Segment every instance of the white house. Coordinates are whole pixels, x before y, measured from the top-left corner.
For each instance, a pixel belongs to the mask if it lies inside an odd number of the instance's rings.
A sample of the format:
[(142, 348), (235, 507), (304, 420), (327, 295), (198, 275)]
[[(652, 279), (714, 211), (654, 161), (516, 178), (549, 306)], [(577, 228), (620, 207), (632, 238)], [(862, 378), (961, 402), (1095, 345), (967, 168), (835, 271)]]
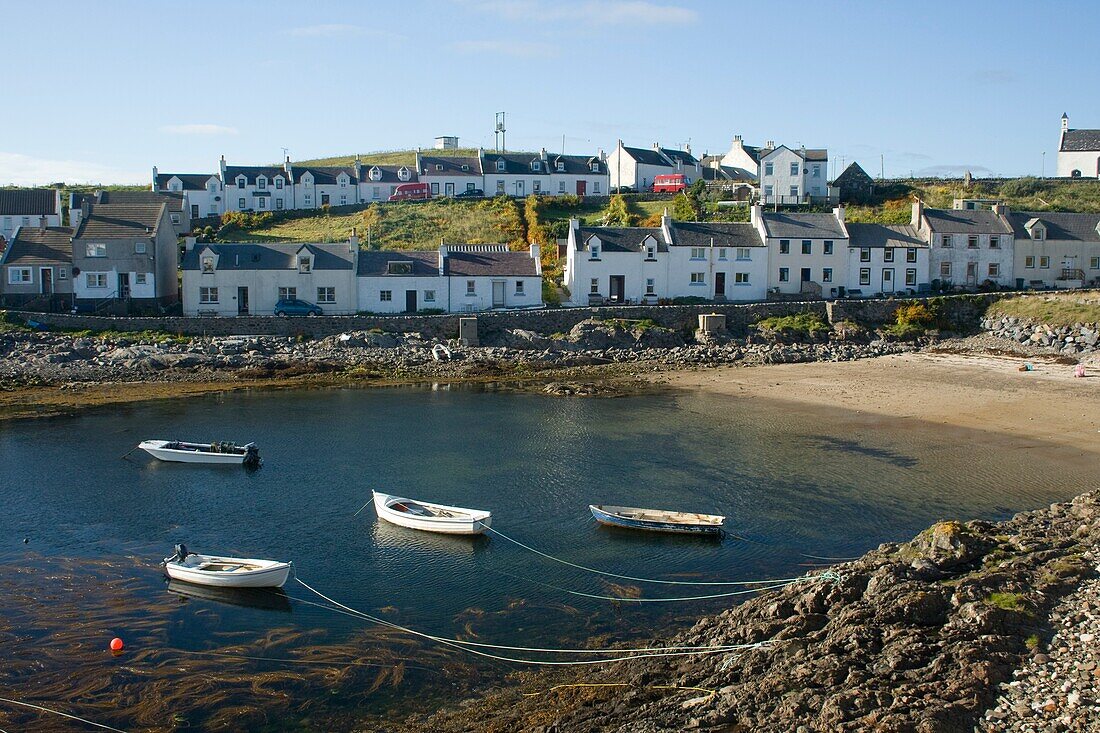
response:
[[(425, 156), (417, 152), (414, 173), (418, 173), (418, 180), (429, 184), (431, 195), (452, 197), (459, 194), (471, 192), (476, 190), (485, 191), (485, 182), (482, 170), (482, 162), (480, 157)], [(377, 167), (381, 176), (386, 166)]]
[(152, 170), (152, 181), (151, 190), (155, 192), (164, 192), (184, 195), (188, 210), (188, 218), (192, 220), (200, 218), (220, 216), (227, 210), (222, 182), (217, 175), (207, 174), (159, 173), (155, 165)]
[(60, 189), (0, 189), (0, 236), (7, 241), (11, 240), (16, 230), (22, 227), (60, 227), (62, 211), (61, 194)]
[(541, 194), (550, 192), (550, 181), (547, 161), (537, 154), (482, 152), (482, 164), (485, 180), (485, 190), (488, 195), (506, 195), (516, 197), (524, 197), (530, 194)]
[(283, 166), (293, 186), (291, 201), (285, 208), (298, 209), (317, 209), (327, 206), (346, 206), (360, 203), (360, 194), (358, 172), (360, 164), (346, 167), (294, 166), (288, 158)]
[(741, 301), (762, 300), (765, 295), (767, 272), (767, 252), (755, 228), (751, 224), (674, 222), (666, 214), (660, 227), (582, 227), (578, 220), (571, 220), (567, 242), (564, 284), (570, 290), (571, 305), (582, 306), (605, 303), (651, 303), (685, 297), (694, 297), (718, 301)]
[(930, 276), (933, 283), (938, 281), (942, 284), (974, 288), (987, 281), (1003, 286), (1014, 285), (1014, 235), (1005, 206), (996, 204), (984, 210), (927, 209), (921, 201), (915, 201), (912, 209), (911, 226), (930, 247)]
[(830, 190), (828, 182), (828, 151), (824, 149), (791, 148), (769, 141), (762, 147), (745, 145), (741, 136), (736, 135), (729, 151), (722, 157), (721, 165), (751, 176), (758, 181), (760, 200), (765, 203), (780, 204), (794, 204), (822, 201), (837, 202), (837, 193)]
[(1057, 164), (1057, 177), (1096, 178), (1100, 177), (1100, 129), (1070, 129), (1068, 116), (1064, 113), (1061, 119), (1061, 132)]
[(848, 257), (849, 237), (846, 226), (844, 209), (836, 206), (831, 213), (801, 213), (765, 212), (758, 203), (751, 208), (751, 222), (765, 242), (768, 250), (768, 292), (787, 294), (802, 294), (808, 297), (836, 297), (843, 294), (851, 286), (848, 277)]
[(849, 291), (856, 290), (866, 296), (902, 292), (914, 294), (928, 291), (930, 282), (929, 246), (912, 226), (904, 225), (886, 225), (866, 223), (850, 223), (845, 225), (849, 235), (847, 283)]
[(296, 202), (289, 173), (285, 168), (274, 166), (228, 166), (223, 155), (220, 160), (220, 178), (224, 185), (225, 211), (260, 211), (302, 208), (317, 208), (313, 198)]
[(1008, 212), (1008, 219), (1014, 230), (1014, 274), (1017, 287), (1048, 287), (1065, 288), (1100, 285), (1100, 215), (1083, 213), (1039, 212)]
[(230, 316), (254, 314), (273, 315), (279, 299), (300, 299), (319, 305), (325, 314), (354, 314), (357, 309), (356, 270), (359, 251), (357, 240), (353, 237), (349, 242), (337, 244), (265, 243), (238, 243), (196, 244), (190, 237), (187, 241), (182, 266), (184, 315), (211, 315)]
[(394, 194), (398, 186), (407, 183), (413, 183), (418, 181), (416, 169), (403, 165), (368, 165), (364, 164), (361, 168), (359, 184), (359, 194), (360, 202), (368, 203), (388, 201), (389, 197)]
[(656, 175), (683, 174), (688, 185), (702, 177), (702, 164), (691, 154), (690, 147), (683, 151), (663, 148), (658, 143), (654, 143), (652, 149), (637, 148), (624, 146), (620, 139), (616, 147), (608, 157), (606, 162), (611, 188), (631, 187), (636, 191), (645, 191), (652, 187)]
[(144, 191), (98, 190), (91, 194), (72, 192), (69, 196), (69, 225), (74, 228), (79, 227), (83, 211), (83, 200), (88, 199), (91, 203), (108, 204), (147, 203), (152, 204), (163, 203), (167, 204), (170, 221), (176, 234), (181, 235), (191, 232), (192, 226), (190, 210), (185, 193), (176, 191)]

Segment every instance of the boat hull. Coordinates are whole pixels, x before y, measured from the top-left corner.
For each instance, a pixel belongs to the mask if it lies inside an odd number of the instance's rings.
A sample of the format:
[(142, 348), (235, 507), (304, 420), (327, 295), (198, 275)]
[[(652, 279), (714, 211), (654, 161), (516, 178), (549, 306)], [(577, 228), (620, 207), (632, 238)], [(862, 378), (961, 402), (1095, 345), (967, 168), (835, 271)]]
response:
[[(432, 504), (374, 492), (374, 505), (379, 518), (396, 525), (416, 530), (443, 534), (464, 535), (481, 535), (491, 526), (491, 512), (486, 512)], [(390, 507), (405, 502), (409, 502), (431, 509), (442, 510), (470, 515), (466, 517), (447, 518), (432, 516), (421, 516), (397, 510)]]
[(144, 451), (161, 461), (203, 464), (226, 465), (242, 465), (248, 457), (249, 453), (218, 453), (168, 448), (169, 441), (144, 441), (138, 445)]
[(600, 524), (636, 530), (670, 533), (713, 536), (719, 535), (722, 530), (721, 524), (676, 522), (637, 519), (610, 512), (594, 505), (590, 505), (590, 510), (593, 516)]
[(235, 562), (262, 565), (259, 569), (242, 572), (216, 572), (202, 570), (197, 567), (188, 567), (176, 561), (165, 562), (165, 572), (171, 579), (208, 587), (225, 588), (280, 588), (285, 584), (293, 566), (288, 562), (274, 562), (261, 560), (228, 558), (216, 558), (203, 556), (207, 561)]

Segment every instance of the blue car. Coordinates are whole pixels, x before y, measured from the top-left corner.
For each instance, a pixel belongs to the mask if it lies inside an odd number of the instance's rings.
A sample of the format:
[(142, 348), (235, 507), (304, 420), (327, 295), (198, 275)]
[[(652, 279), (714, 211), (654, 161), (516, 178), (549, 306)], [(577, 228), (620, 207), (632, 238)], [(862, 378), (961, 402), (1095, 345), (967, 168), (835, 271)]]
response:
[(319, 316), (323, 314), (322, 309), (316, 305), (302, 300), (294, 299), (281, 299), (276, 304), (274, 310), (274, 314), (281, 317), (290, 316)]

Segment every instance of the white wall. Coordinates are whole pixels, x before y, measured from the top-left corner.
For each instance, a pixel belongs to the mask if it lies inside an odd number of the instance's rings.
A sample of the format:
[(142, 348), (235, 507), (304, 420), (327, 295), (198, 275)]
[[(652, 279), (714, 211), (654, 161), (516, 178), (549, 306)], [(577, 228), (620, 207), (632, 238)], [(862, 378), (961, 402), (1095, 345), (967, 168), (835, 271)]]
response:
[[(927, 247), (906, 248), (902, 247), (890, 248), (893, 258), (892, 262), (886, 262), (888, 248), (880, 247), (867, 248), (865, 256), (860, 247), (847, 247), (848, 253), (847, 289), (859, 289), (865, 297), (881, 293), (904, 292), (908, 290), (916, 290), (919, 285), (930, 283), (929, 252)], [(889, 279), (884, 279), (884, 271), (890, 271)], [(861, 280), (861, 274), (866, 274), (866, 285)], [(912, 251), (913, 262), (909, 261), (909, 251)], [(912, 275), (911, 282), (907, 282), (907, 275)], [(864, 256), (869, 257), (869, 261), (863, 261)]]
[[(542, 305), (541, 276), (508, 276), (504, 277), (490, 276), (476, 277), (450, 276), (446, 278), (450, 312), (469, 312), (493, 309), (493, 282), (504, 282), (504, 308), (534, 307)], [(467, 294), (467, 284), (470, 280), (475, 281), (474, 295)], [(517, 294), (516, 282), (523, 282), (523, 294)]]
[[(80, 274), (73, 277), (73, 293), (77, 299), (89, 299), (118, 298), (118, 277), (121, 271), (116, 267), (109, 269), (92, 269), (82, 268)], [(151, 299), (156, 298), (156, 276), (154, 272), (139, 272), (129, 271), (130, 297), (137, 299)], [(106, 288), (88, 287), (88, 274), (106, 274)], [(138, 283), (138, 274), (145, 276), (145, 284)]]
[[(249, 313), (259, 315), (273, 315), (279, 287), (292, 287), (297, 289), (296, 298), (319, 305), (326, 314), (351, 314), (356, 312), (356, 297), (354, 270), (314, 270), (306, 275), (295, 270), (256, 270), (216, 269), (214, 273), (202, 273), (197, 270), (185, 270), (183, 274), (183, 307), (185, 315), (196, 315), (200, 312), (215, 312), (219, 315), (238, 316), (237, 287), (248, 287)], [(200, 287), (218, 287), (218, 304), (200, 303)], [(318, 303), (317, 292), (318, 287), (335, 287), (336, 303)]]
[[(417, 290), (417, 309), (447, 308), (445, 286), (441, 277), (414, 277), (387, 275), (356, 278), (356, 287), (358, 294), (358, 309), (365, 312), (382, 313), (404, 313), (406, 308), (406, 290)], [(380, 296), (381, 291), (390, 291), (392, 300), (383, 301)], [(434, 301), (427, 301), (425, 291), (435, 291)]]
[[(803, 239), (768, 237), (767, 244), (769, 265), (768, 278), (768, 288), (778, 288), (780, 293), (795, 294), (802, 292), (801, 272), (803, 268), (810, 268), (810, 282), (821, 286), (823, 297), (839, 295), (839, 288), (854, 287), (848, 279), (848, 242), (847, 238), (822, 239), (810, 239), (810, 255), (804, 255), (802, 250)], [(788, 277), (786, 281), (780, 281), (781, 268), (787, 268)], [(832, 254), (825, 254), (825, 242), (832, 242)], [(787, 255), (782, 253), (782, 241), (789, 242)], [(832, 281), (825, 281), (827, 267), (831, 271)]]
[(1057, 177), (1071, 177), (1073, 170), (1079, 170), (1081, 178), (1095, 178), (1100, 177), (1100, 152), (1095, 151), (1073, 152), (1059, 151), (1057, 161)]
[[(5, 215), (0, 217), (0, 236), (2, 236), (8, 241), (12, 240), (16, 230), (22, 226), (30, 228), (38, 228), (42, 217), (38, 215)], [(60, 214), (46, 216), (46, 224), (50, 227), (57, 227), (61, 226), (61, 219)]]
[[(978, 234), (978, 248), (969, 248), (968, 235), (933, 232), (930, 236), (930, 279), (948, 281), (957, 286), (974, 287), (989, 279), (1000, 285), (1015, 285), (1013, 236), (1009, 234), (998, 234), (999, 248), (991, 249), (989, 245), (990, 234)], [(999, 266), (999, 274), (994, 276), (989, 275), (989, 266), (992, 262)], [(968, 267), (971, 263), (975, 265), (975, 276), (968, 277)], [(951, 246), (945, 247), (942, 242), (944, 236), (950, 236)], [(943, 274), (943, 263), (950, 264), (950, 275)]]
[[(1090, 242), (1059, 240), (1035, 240), (1028, 238), (1014, 239), (1014, 277), (1025, 281), (1025, 286), (1031, 282), (1041, 280), (1047, 287), (1057, 287), (1060, 283), (1056, 280), (1061, 274), (1065, 262), (1069, 262), (1072, 269), (1079, 269), (1083, 271), (1086, 282), (1100, 278), (1100, 242)], [(1043, 258), (1047, 258), (1044, 266)]]

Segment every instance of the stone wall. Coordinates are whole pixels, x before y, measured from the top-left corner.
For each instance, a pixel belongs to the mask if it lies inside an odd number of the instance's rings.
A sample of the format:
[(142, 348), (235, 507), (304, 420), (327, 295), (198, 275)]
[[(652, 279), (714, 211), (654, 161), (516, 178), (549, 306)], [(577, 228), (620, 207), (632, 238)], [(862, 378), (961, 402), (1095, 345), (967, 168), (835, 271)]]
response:
[(997, 336), (1033, 346), (1046, 347), (1068, 354), (1085, 353), (1094, 353), (1100, 351), (1100, 323), (1078, 323), (1071, 326), (1060, 326), (1041, 323), (1012, 316), (995, 316), (981, 320), (981, 327)]
[[(944, 296), (925, 299), (929, 305), (937, 308), (942, 318), (956, 331), (964, 331), (976, 329), (984, 313), (990, 304), (1007, 296), (1004, 292), (987, 294)], [(895, 313), (898, 307), (914, 299), (878, 299), (874, 300), (845, 300), (829, 301), (827, 308), (829, 322), (851, 321), (867, 327), (874, 327), (895, 322)]]

